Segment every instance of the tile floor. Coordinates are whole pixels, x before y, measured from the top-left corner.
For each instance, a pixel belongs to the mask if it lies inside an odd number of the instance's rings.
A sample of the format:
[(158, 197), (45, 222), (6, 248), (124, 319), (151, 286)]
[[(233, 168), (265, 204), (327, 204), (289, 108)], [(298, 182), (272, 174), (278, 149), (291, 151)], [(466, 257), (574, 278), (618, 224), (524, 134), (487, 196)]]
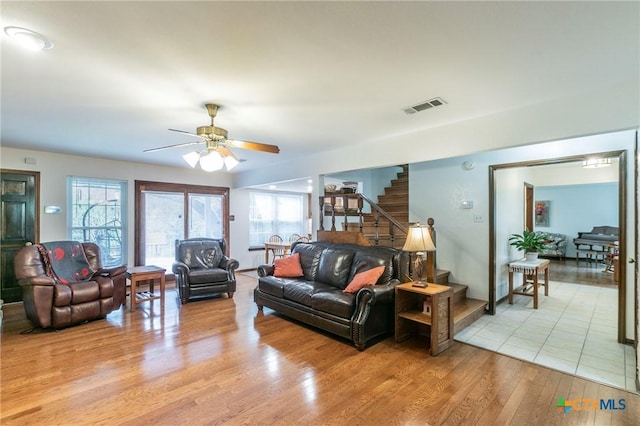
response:
[(513, 306), (506, 301), (498, 305), (494, 316), (486, 315), (456, 335), (455, 340), (481, 347), (602, 383), (635, 392), (635, 354), (632, 346), (617, 343), (617, 290), (592, 286), (550, 281), (550, 295), (540, 297), (538, 310), (533, 309), (533, 298), (524, 296), (515, 296)]

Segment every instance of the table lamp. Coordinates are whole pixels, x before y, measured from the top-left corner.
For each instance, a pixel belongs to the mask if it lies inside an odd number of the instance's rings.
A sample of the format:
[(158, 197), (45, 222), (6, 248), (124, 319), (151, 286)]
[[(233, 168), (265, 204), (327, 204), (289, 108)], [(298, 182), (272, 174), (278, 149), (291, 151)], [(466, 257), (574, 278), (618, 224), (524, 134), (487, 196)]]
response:
[(421, 258), (424, 252), (435, 251), (436, 249), (431, 237), (428, 226), (422, 226), (418, 223), (410, 226), (407, 234), (407, 238), (403, 247), (403, 251), (411, 252), (415, 254), (413, 273), (414, 286), (421, 287), (427, 287), (427, 282), (423, 278), (423, 272), (424, 270)]

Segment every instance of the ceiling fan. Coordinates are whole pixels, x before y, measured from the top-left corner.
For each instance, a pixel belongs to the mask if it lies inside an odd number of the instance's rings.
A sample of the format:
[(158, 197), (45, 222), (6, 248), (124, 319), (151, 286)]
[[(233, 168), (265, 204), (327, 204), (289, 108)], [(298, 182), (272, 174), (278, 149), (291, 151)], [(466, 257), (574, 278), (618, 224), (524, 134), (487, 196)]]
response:
[(144, 152), (150, 152), (173, 148), (202, 144), (206, 144), (204, 150), (190, 152), (182, 156), (183, 158), (193, 169), (199, 162), (202, 169), (209, 172), (219, 170), (224, 166), (229, 170), (236, 166), (240, 161), (229, 148), (238, 148), (279, 154), (279, 147), (275, 145), (265, 144), (256, 142), (228, 139), (228, 134), (227, 130), (214, 125), (214, 119), (220, 107), (214, 104), (206, 104), (207, 111), (211, 119), (211, 125), (197, 127), (196, 134), (185, 131), (173, 129), (168, 130), (181, 133), (199, 138), (200, 140), (144, 150)]

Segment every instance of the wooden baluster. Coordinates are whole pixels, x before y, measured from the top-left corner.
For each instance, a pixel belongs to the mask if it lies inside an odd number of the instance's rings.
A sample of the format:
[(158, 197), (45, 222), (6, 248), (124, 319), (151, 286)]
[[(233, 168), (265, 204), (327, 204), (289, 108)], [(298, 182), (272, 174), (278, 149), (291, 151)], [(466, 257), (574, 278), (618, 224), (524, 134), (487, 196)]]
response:
[(393, 223), (389, 222), (389, 227), (390, 243), (389, 247), (394, 247), (395, 235), (395, 226)]
[(320, 203), (319, 229), (324, 232), (324, 220), (325, 214), (326, 196), (325, 198), (324, 196), (319, 198)]
[(362, 235), (363, 231), (363, 205), (363, 201), (362, 197), (358, 196), (358, 206), (359, 226), (359, 231)]
[(348, 207), (349, 197), (345, 195), (342, 196), (343, 204), (343, 212), (344, 216), (343, 225), (343, 230), (346, 231), (348, 230)]
[(374, 216), (374, 245), (378, 245), (379, 243), (379, 214), (378, 210), (376, 210)]
[[(427, 253), (426, 258), (426, 264), (427, 282), (435, 282), (436, 278), (436, 251), (432, 251)], [(436, 232), (434, 226), (434, 218), (427, 218), (427, 224), (430, 235), (433, 242), (436, 247)]]
[(331, 221), (332, 225), (331, 227), (331, 231), (336, 231), (335, 222), (336, 222), (335, 211), (336, 198), (335, 196), (331, 196), (330, 198), (331, 202)]

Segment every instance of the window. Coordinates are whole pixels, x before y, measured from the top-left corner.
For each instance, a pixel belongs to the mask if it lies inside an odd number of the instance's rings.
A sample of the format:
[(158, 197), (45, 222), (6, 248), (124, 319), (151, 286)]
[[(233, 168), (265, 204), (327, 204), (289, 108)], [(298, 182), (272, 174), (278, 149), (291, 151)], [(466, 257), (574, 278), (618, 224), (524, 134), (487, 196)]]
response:
[(223, 238), (227, 240), (227, 250), (229, 241), (228, 196), (229, 188), (191, 185), (158, 182), (136, 181), (136, 229), (136, 265), (155, 265), (166, 269), (169, 277), (175, 257), (175, 240), (179, 239), (204, 237), (209, 238)]
[(277, 234), (281, 236), (286, 240), (290, 234), (294, 234), (305, 235), (304, 198), (304, 194), (261, 192), (256, 191), (250, 193), (249, 219), (250, 223), (249, 242), (249, 247), (258, 247), (263, 245), (272, 235)]
[(127, 255), (126, 250), (126, 204), (127, 182), (123, 181), (76, 177), (71, 176), (67, 178), (68, 227), (68, 238), (75, 241), (88, 242), (95, 242), (100, 248), (102, 267), (108, 267), (126, 264)]

